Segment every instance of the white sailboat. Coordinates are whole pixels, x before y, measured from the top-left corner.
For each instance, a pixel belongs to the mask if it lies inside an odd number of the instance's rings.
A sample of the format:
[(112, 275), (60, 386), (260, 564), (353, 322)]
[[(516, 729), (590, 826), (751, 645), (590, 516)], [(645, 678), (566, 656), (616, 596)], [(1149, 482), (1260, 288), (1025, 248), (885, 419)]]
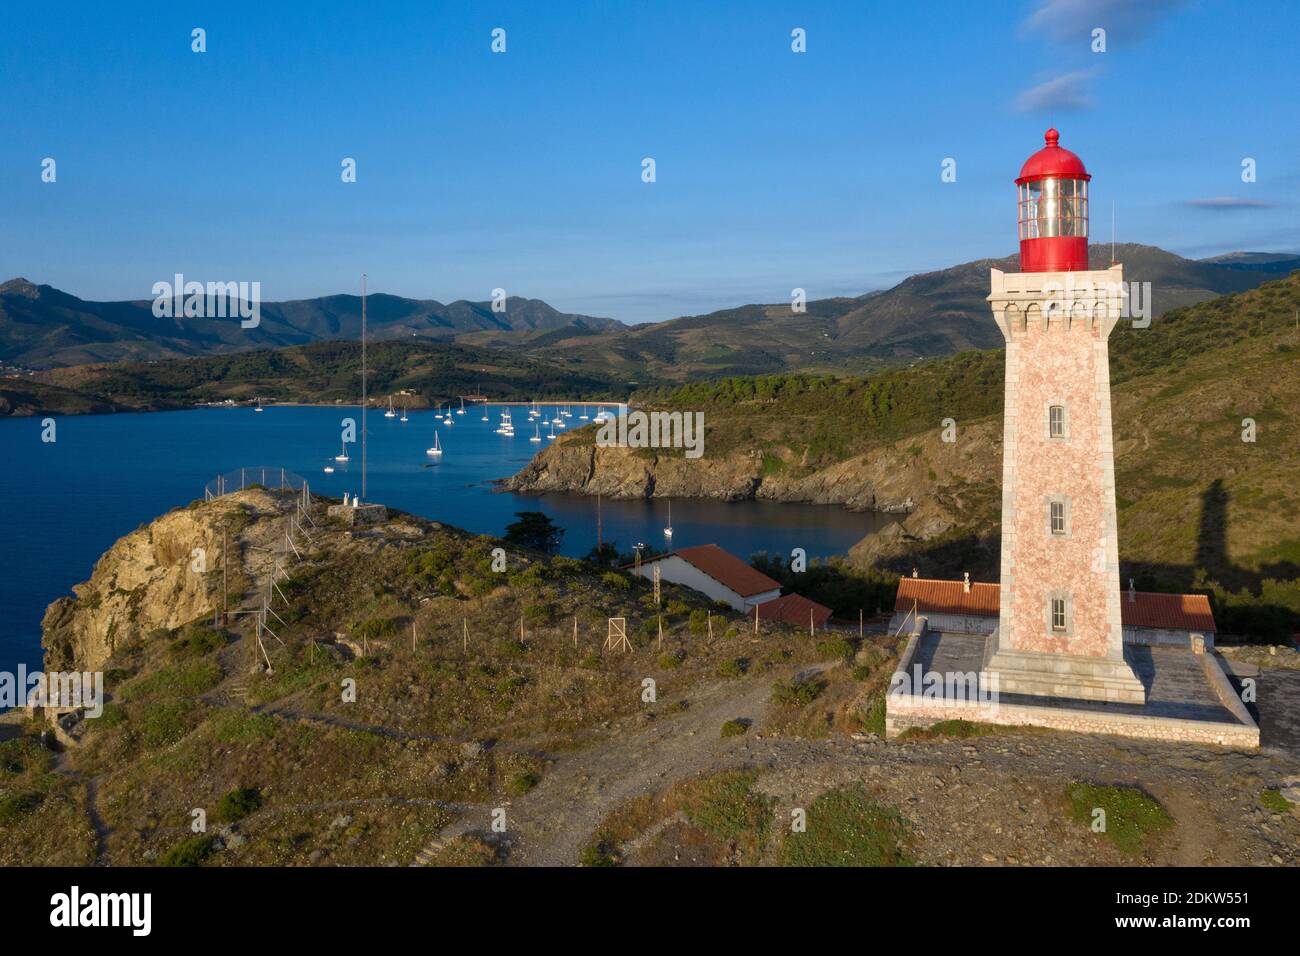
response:
[(346, 439), (342, 443), (341, 454), (333, 459), (337, 462), (342, 462), (346, 463), (350, 460), (346, 450)]
[(393, 418), (397, 416), (394, 410), (391, 395), (388, 401), (388, 408), (386, 412), (384, 417), (389, 418)]
[(264, 410), (262, 406), (260, 400), (260, 396), (256, 401), (255, 412), (261, 412)]
[(529, 439), (531, 443), (540, 443), (541, 440), (539, 428), (535, 423), (535, 433), (533, 437)]
[(455, 413), (458, 415), (464, 415), (465, 413), (464, 402), (463, 395), (460, 400), (461, 401), (461, 405), (460, 409)]
[(482, 421), (486, 422), (490, 421), (488, 407), (485, 402), (483, 412)]
[(553, 421), (550, 425), (550, 431), (548, 435), (548, 439), (555, 439), (556, 437), (554, 429), (554, 424)]
[(668, 523), (663, 532), (666, 539), (670, 544), (673, 536), (673, 531), (671, 515), (671, 498), (668, 501)]
[(602, 407), (598, 412), (594, 419), (595, 422), (602, 423), (606, 421), (608, 417), (606, 410)]
[(400, 419), (401, 422), (408, 422), (407, 408), (404, 404), (402, 413)]
[(439, 433), (435, 431), (435, 444), (426, 451), (427, 455), (436, 458), (441, 458), (443, 452), (440, 443)]
[(589, 420), (588, 408), (584, 405), (582, 414), (580, 416), (580, 420)]

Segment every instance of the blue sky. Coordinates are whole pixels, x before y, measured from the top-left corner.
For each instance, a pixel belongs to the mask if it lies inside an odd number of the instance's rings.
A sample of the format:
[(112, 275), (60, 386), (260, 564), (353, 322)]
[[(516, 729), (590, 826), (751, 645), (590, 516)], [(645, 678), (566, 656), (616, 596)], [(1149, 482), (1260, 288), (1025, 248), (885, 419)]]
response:
[[(495, 286), (573, 311), (644, 322), (754, 301), (786, 301), (796, 285), (815, 298), (885, 288), (907, 274), (1015, 250), (1013, 177), (1053, 124), (1093, 172), (1094, 238), (1108, 238), (1110, 204), (1116, 202), (1119, 236), (1199, 257), (1236, 249), (1300, 251), (1299, 3), (1087, 0), (959, 3), (677, 2), (169, 3), (6, 3), (0, 13), (0, 217), (0, 279), (22, 275), (90, 299), (149, 298), (151, 284), (181, 271), (190, 279), (260, 281), (266, 301), (356, 291), (363, 270), (376, 290), (417, 297), (487, 299)], [(1090, 52), (1092, 27), (1107, 29), (1107, 52)], [(356, 158), (358, 182), (340, 182), (342, 158)], [(207, 53), (191, 52), (191, 28), (207, 30)], [(1258, 182), (1241, 182), (1242, 158), (1257, 160)], [(791, 52), (791, 29), (806, 29), (807, 53)], [(493, 28), (506, 29), (507, 53), (490, 52)], [(641, 182), (641, 160), (656, 159), (657, 183)], [(57, 160), (57, 183), (41, 182), (43, 158)], [(942, 160), (957, 160), (957, 182), (940, 182)]]

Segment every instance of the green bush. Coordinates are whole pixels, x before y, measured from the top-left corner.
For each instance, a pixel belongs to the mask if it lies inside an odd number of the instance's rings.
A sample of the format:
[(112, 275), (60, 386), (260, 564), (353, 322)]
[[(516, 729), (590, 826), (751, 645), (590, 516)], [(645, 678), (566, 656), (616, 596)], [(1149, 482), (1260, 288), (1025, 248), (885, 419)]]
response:
[(783, 866), (809, 867), (840, 866), (909, 866), (915, 864), (907, 849), (911, 841), (906, 822), (897, 811), (880, 804), (868, 795), (860, 782), (827, 791), (816, 798), (808, 809), (804, 832), (789, 832), (781, 848), (780, 861)]
[(826, 658), (849, 659), (855, 652), (854, 646), (849, 640), (842, 638), (822, 638), (815, 643), (818, 654)]
[(189, 720), (195, 708), (190, 702), (181, 701), (177, 702), (151, 704), (146, 707), (142, 724), (142, 736), (145, 746), (150, 749), (158, 749), (179, 741), (189, 732), (190, 726)]
[(683, 659), (679, 652), (667, 652), (662, 654), (657, 658), (657, 662), (660, 667), (664, 669), (675, 669), (681, 666)]
[(777, 681), (773, 686), (772, 696), (774, 701), (783, 706), (792, 707), (803, 707), (813, 702), (819, 695), (825, 686), (822, 682), (815, 679)]
[(610, 571), (601, 575), (601, 582), (605, 585), (612, 588), (625, 591), (631, 589), (632, 585), (632, 581), (630, 577), (622, 573)]
[(212, 851), (215, 841), (215, 836), (209, 835), (195, 835), (181, 841), (171, 847), (160, 856), (158, 862), (159, 866), (178, 867), (198, 866)]
[(260, 808), (262, 804), (262, 795), (257, 787), (239, 787), (231, 790), (222, 797), (217, 806), (216, 817), (223, 822), (232, 823), (241, 819)]
[(171, 642), (168, 648), (172, 654), (182, 657), (201, 657), (226, 645), (226, 637), (221, 633), (203, 624), (191, 624), (182, 632), (181, 636)]
[(21, 818), (34, 811), (44, 801), (44, 794), (38, 791), (30, 790), (8, 794), (0, 799), (0, 825), (8, 825), (18, 822)]
[(697, 635), (706, 635), (708, 628), (709, 612), (704, 609), (696, 609), (691, 611), (690, 615), (689, 626), (690, 633)]
[(1277, 789), (1269, 789), (1261, 792), (1259, 796), (1259, 804), (1274, 813), (1289, 813), (1293, 805)]
[(719, 663), (716, 670), (717, 676), (730, 679), (740, 678), (745, 673), (746, 667), (746, 662), (742, 659), (729, 659)]
[(1133, 854), (1141, 850), (1149, 836), (1173, 828), (1174, 820), (1160, 803), (1140, 789), (1129, 787), (1105, 786), (1077, 783), (1067, 788), (1066, 794), (1073, 819), (1091, 829), (1096, 809), (1105, 811), (1105, 836), (1124, 854)]
[(516, 775), (511, 778), (507, 786), (508, 791), (513, 795), (520, 796), (529, 792), (540, 782), (540, 778), (534, 773), (530, 772), (525, 772)]
[(721, 737), (726, 738), (743, 735), (747, 732), (748, 725), (742, 721), (732, 719), (723, 723), (721, 729)]

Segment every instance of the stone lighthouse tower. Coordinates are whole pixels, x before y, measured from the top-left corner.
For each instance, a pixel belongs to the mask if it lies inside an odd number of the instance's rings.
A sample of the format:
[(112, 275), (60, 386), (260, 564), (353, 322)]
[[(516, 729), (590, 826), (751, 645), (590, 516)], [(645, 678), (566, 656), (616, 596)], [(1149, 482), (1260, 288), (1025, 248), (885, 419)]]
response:
[(996, 675), (1000, 693), (1136, 703), (1145, 702), (1144, 688), (1123, 656), (1107, 338), (1119, 318), (1122, 302), (1122, 266), (1090, 271), (1088, 264), (1088, 174), (1080, 157), (1059, 145), (1059, 132), (1049, 128), (1044, 147), (1028, 158), (1017, 179), (1021, 273), (992, 270), (989, 303), (1006, 342), (1005, 402), (1000, 604), (998, 626), (984, 667)]

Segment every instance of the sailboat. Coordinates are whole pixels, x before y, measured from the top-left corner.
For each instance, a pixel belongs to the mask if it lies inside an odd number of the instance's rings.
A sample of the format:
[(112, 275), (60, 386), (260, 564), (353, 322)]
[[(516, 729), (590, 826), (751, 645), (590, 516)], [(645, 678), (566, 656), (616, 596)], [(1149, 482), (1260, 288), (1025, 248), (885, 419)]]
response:
[(535, 434), (530, 440), (531, 443), (539, 443), (541, 440), (539, 428), (535, 423)]
[(397, 416), (393, 408), (392, 400), (391, 396), (389, 397), (388, 408), (384, 417), (389, 418), (393, 418)]
[(601, 407), (594, 419), (595, 422), (602, 423), (606, 421), (608, 417), (606, 410), (602, 407)]
[(435, 444), (426, 451), (427, 455), (437, 458), (441, 458), (443, 451), (440, 444), (439, 433), (435, 431)]
[(256, 401), (255, 412), (261, 412), (264, 410), (262, 406), (260, 400), (260, 396)]
[(463, 395), (460, 400), (461, 401), (461, 405), (460, 409), (455, 413), (458, 415), (464, 415), (465, 413)]
[(550, 425), (550, 431), (548, 437), (550, 439), (555, 439), (554, 423), (552, 422)]
[(400, 419), (401, 422), (408, 422), (407, 408), (404, 404), (402, 413)]
[(671, 498), (668, 501), (668, 523), (663, 532), (665, 537), (670, 544), (673, 536), (673, 531), (671, 515)]
[(486, 422), (490, 420), (489, 417), (488, 407), (485, 402), (483, 412), (482, 421)]
[(347, 462), (350, 460), (346, 450), (346, 440), (344, 440), (342, 444), (341, 454), (333, 459), (337, 462)]
[(582, 414), (580, 415), (580, 419), (585, 421), (589, 419), (588, 408), (584, 405)]

